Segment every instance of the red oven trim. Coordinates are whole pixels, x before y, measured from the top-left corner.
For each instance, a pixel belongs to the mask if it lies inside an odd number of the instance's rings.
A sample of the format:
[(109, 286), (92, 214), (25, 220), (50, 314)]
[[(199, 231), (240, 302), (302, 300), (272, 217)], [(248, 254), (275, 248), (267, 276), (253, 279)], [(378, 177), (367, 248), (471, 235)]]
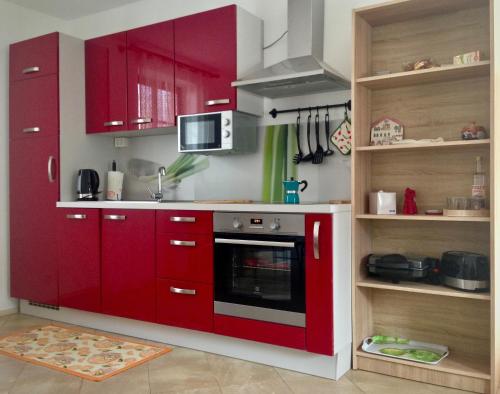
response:
[(216, 314), (214, 316), (214, 332), (217, 334), (255, 341), (302, 350), (306, 348), (305, 328), (290, 326), (279, 324)]

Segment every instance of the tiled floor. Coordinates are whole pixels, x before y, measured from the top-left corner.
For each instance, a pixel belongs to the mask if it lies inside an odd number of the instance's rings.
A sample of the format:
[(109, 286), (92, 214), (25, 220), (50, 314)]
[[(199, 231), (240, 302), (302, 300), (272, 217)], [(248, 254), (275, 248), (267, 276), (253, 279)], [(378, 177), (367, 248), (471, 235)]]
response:
[[(0, 394), (10, 393), (15, 394), (53, 394), (92, 393), (120, 394), (179, 393), (183, 394), (260, 393), (294, 393), (317, 394), (325, 393), (360, 394), (364, 393), (375, 394), (448, 394), (465, 392), (359, 371), (351, 371), (339, 381), (332, 381), (289, 371), (183, 348), (176, 348), (168, 354), (99, 383), (92, 382), (46, 368), (25, 363), (8, 357), (0, 356)], [(39, 324), (51, 323), (50, 321), (23, 315), (0, 316), (0, 337), (13, 331)]]

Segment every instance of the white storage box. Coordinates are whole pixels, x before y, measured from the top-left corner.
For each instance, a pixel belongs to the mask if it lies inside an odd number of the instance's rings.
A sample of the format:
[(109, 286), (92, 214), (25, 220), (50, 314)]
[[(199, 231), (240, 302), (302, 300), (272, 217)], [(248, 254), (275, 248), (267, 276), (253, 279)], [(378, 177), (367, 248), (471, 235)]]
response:
[(370, 193), (369, 206), (370, 214), (387, 215), (396, 215), (396, 192), (386, 192), (380, 191), (378, 192)]

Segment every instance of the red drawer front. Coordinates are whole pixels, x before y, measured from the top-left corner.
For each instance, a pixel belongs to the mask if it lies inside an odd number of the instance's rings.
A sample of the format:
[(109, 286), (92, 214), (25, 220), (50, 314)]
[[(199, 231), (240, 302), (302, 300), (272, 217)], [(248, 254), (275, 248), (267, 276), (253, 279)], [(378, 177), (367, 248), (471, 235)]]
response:
[(58, 71), (58, 49), (59, 33), (53, 33), (16, 43), (10, 46), (10, 81), (35, 78), (51, 74), (56, 74)]
[(212, 234), (213, 232), (212, 212), (202, 211), (182, 211), (171, 210), (167, 211), (159, 211), (157, 215), (157, 229), (158, 233), (169, 233), (200, 234)]
[(10, 139), (30, 138), (36, 136), (55, 136), (59, 134), (59, 111), (58, 88), (58, 79), (57, 75), (51, 75), (45, 77), (14, 82), (10, 84), (10, 104), (9, 108), (10, 118)]
[(214, 317), (214, 332), (218, 334), (228, 336), (292, 348), (303, 350), (306, 348), (305, 328), (284, 325), (273, 323), (235, 317), (216, 314)]
[(164, 234), (157, 234), (157, 275), (160, 277), (188, 281), (205, 283), (209, 284), (213, 283), (213, 241), (212, 237), (208, 235)]
[(191, 329), (206, 331), (213, 331), (213, 292), (212, 285), (181, 281), (157, 279), (157, 318), (159, 323)]

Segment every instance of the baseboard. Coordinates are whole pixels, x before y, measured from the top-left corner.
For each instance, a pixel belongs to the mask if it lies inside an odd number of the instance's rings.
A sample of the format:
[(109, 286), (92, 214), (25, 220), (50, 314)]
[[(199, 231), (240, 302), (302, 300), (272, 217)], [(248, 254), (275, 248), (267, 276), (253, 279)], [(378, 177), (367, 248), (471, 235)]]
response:
[(0, 312), (0, 316), (4, 316), (13, 314), (17, 314), (19, 311), (19, 307), (12, 307), (14, 308), (1, 309)]

